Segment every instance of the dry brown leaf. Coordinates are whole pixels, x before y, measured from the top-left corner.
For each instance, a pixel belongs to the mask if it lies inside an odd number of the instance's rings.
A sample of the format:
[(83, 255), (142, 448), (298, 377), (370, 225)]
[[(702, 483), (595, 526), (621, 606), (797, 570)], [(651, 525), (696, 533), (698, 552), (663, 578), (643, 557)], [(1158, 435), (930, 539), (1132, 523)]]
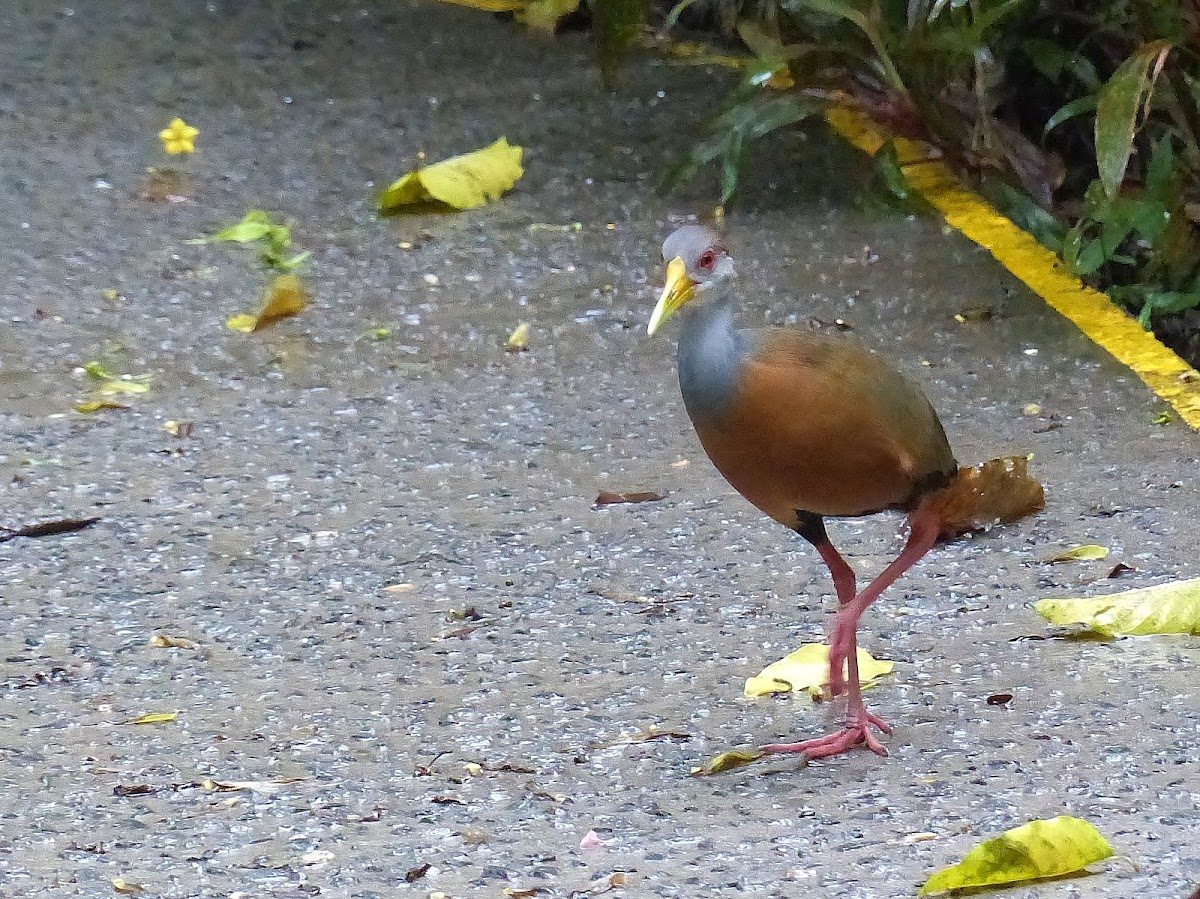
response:
[(1045, 505), (1044, 491), (1041, 483), (1027, 473), (1028, 459), (1022, 455), (991, 460), (971, 468), (960, 469), (951, 484), (931, 497), (930, 509), (942, 523), (942, 537), (952, 537), (1000, 522), (1015, 521), (1042, 510)]
[(407, 883), (413, 883), (423, 878), (432, 867), (431, 863), (424, 863), (416, 867), (410, 869), (405, 873), (404, 878)]
[(37, 538), (67, 533), (84, 529), (101, 520), (99, 516), (85, 519), (61, 519), (37, 523), (16, 528), (9, 528), (0, 526), (0, 544), (20, 537), (29, 538)]
[(113, 790), (113, 795), (121, 797), (152, 794), (156, 789), (148, 784), (118, 784)]

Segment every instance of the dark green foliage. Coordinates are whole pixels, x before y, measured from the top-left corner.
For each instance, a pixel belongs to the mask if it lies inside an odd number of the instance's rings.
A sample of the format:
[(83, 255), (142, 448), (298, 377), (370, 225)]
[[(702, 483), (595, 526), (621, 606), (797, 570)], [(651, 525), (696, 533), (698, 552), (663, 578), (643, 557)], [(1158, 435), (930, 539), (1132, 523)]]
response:
[(594, 30), (597, 42), (597, 49), (601, 70), (607, 83), (611, 83), (622, 61), (628, 53), (640, 27), (645, 22), (647, 11), (647, 0), (593, 0), (592, 7)]
[(668, 173), (663, 183), (663, 190), (670, 190), (694, 177), (701, 167), (715, 160), (720, 160), (722, 176), (722, 203), (727, 202), (735, 192), (748, 149), (754, 141), (784, 126), (794, 124), (820, 112), (824, 105), (817, 100), (793, 94), (767, 94), (755, 87), (748, 91), (744, 88), (735, 93), (731, 101), (710, 127), (708, 136), (693, 146), (687, 155)]
[[(800, 121), (820, 109), (816, 97), (835, 96), (855, 104), (900, 135), (930, 140), (942, 148), (949, 162), (1005, 212), (1087, 280), (1107, 290), (1149, 324), (1154, 317), (1200, 306), (1200, 235), (1195, 223), (1200, 205), (1200, 9), (1189, 0), (1108, 0), (1088, 5), (1065, 0), (769, 0), (755, 2), (725, 2), (723, 19), (770, 23), (749, 44), (763, 66), (790, 74), (796, 91), (782, 96), (750, 78), (667, 182), (679, 183), (709, 161), (721, 160), (724, 201), (733, 194), (749, 142), (777, 128)], [(892, 153), (875, 157), (880, 170), (872, 190), (893, 205), (907, 202), (907, 185)], [(760, 36), (769, 30), (774, 48)]]

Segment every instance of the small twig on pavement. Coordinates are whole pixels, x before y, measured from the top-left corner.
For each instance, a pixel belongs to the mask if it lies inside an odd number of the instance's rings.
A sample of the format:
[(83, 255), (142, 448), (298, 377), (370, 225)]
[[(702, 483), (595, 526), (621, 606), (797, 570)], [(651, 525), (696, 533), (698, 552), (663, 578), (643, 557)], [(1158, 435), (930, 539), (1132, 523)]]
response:
[(36, 538), (56, 535), (81, 530), (86, 528), (101, 520), (99, 516), (83, 519), (61, 519), (37, 523), (16, 528), (11, 528), (0, 526), (0, 544), (19, 537)]

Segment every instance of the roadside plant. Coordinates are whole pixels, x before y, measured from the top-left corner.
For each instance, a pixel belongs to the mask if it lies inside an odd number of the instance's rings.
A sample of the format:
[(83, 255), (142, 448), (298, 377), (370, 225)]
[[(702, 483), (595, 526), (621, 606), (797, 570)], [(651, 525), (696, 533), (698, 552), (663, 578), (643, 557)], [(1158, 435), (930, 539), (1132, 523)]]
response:
[[(821, 113), (828, 103), (857, 107), (897, 135), (927, 140), (940, 148), (947, 163), (1044, 244), (1060, 254), (1068, 268), (1123, 303), (1148, 327), (1167, 316), (1200, 306), (1200, 31), (1200, 4), (1187, 0), (1115, 0), (1083, 5), (1062, 0), (771, 0), (721, 3), (719, 21), (754, 52), (744, 78), (710, 126), (665, 179), (673, 187), (712, 162), (721, 166), (722, 202), (733, 198), (751, 144), (773, 131)], [(878, 183), (897, 196), (903, 193), (902, 173), (886, 153), (880, 153)], [(686, 22), (703, 0), (684, 0), (667, 19)]]

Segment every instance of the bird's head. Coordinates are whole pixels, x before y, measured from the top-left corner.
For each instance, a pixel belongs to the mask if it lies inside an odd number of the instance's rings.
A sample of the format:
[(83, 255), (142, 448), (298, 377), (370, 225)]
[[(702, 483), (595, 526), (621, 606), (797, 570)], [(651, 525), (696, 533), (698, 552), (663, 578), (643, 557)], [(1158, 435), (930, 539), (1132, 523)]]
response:
[(688, 225), (675, 230), (663, 243), (663, 258), (667, 265), (666, 283), (648, 324), (647, 333), (653, 335), (685, 304), (700, 297), (713, 286), (729, 280), (734, 274), (734, 263), (717, 232), (704, 226)]

